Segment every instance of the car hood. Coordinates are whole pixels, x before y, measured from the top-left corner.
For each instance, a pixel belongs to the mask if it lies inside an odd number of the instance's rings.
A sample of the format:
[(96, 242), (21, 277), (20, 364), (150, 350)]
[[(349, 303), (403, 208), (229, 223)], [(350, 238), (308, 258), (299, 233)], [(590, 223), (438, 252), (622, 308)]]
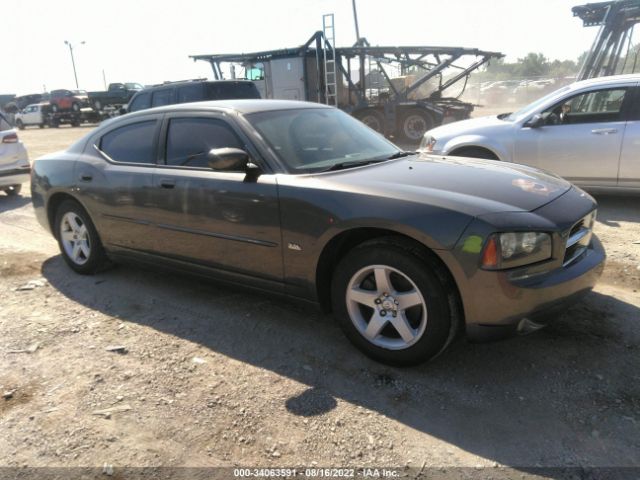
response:
[(431, 136), (437, 139), (441, 139), (447, 137), (451, 137), (463, 134), (471, 134), (476, 133), (485, 129), (508, 128), (511, 124), (510, 122), (499, 119), (497, 115), (493, 115), (491, 116), (487, 116), (475, 118), (454, 122), (440, 126), (429, 131), (425, 134)]
[(534, 168), (516, 164), (477, 159), (420, 154), (401, 159), (335, 172), (314, 175), (316, 181), (328, 182), (331, 189), (355, 191), (360, 193), (434, 205), (475, 216), (491, 213), (532, 211), (552, 201), (571, 189), (571, 184), (558, 176)]

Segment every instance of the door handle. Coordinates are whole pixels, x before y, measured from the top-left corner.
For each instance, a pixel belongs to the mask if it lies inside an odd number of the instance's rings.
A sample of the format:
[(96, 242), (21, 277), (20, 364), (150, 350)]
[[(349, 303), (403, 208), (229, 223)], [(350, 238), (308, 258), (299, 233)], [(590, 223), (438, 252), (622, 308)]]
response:
[(161, 180), (160, 181), (160, 186), (163, 188), (169, 189), (173, 189), (175, 186), (175, 180), (169, 179), (163, 179)]
[(83, 174), (80, 175), (80, 180), (85, 182), (89, 182), (92, 181), (92, 175), (83, 173)]
[(614, 128), (603, 128), (601, 129), (595, 129), (591, 130), (592, 135), (593, 134), (602, 135), (607, 135), (617, 133), (618, 130)]

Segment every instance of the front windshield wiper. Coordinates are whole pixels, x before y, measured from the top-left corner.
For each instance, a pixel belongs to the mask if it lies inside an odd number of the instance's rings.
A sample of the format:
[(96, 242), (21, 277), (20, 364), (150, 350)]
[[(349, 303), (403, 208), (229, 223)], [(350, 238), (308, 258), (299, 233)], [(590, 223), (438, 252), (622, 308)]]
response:
[(390, 156), (385, 158), (370, 159), (361, 161), (357, 161), (341, 162), (337, 163), (326, 169), (321, 171), (324, 172), (335, 171), (378, 163), (411, 155), (415, 155), (415, 152), (402, 151), (398, 151)]
[(343, 162), (337, 163), (326, 169), (322, 170), (322, 172), (336, 171), (350, 168), (362, 166), (381, 162), (386, 160), (367, 160), (363, 161), (357, 161)]
[(399, 151), (387, 158), (387, 160), (390, 160), (404, 157), (415, 154), (415, 152), (407, 151)]

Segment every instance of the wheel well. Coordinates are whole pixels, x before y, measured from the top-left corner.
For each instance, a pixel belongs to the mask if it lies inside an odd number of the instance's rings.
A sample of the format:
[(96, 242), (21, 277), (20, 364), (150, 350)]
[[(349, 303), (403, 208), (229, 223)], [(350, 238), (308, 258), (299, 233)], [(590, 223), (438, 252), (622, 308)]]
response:
[[(465, 146), (456, 149), (449, 153), (449, 155), (454, 156), (459, 156), (463, 157), (466, 156), (474, 158), (479, 158), (488, 159), (499, 160), (499, 157), (491, 150), (485, 147), (475, 146)], [(484, 155), (486, 156), (479, 156)]]
[(60, 192), (53, 195), (49, 200), (47, 207), (47, 216), (50, 228), (53, 234), (57, 239), (56, 230), (54, 224), (57, 208), (66, 200), (71, 200), (79, 203), (76, 198), (69, 194)]
[[(319, 302), (324, 312), (331, 312), (331, 282), (334, 270), (340, 261), (349, 251), (366, 242), (376, 241), (383, 242), (393, 242), (405, 249), (424, 258), (429, 258), (437, 267), (435, 272), (443, 283), (453, 291), (452, 301), (456, 305), (452, 305), (458, 318), (462, 319), (463, 312), (460, 294), (456, 283), (451, 273), (439, 256), (425, 245), (410, 237), (390, 230), (375, 228), (359, 228), (346, 231), (332, 238), (324, 248), (319, 258), (316, 270), (316, 285)], [(456, 330), (464, 324), (463, 320), (459, 320)]]

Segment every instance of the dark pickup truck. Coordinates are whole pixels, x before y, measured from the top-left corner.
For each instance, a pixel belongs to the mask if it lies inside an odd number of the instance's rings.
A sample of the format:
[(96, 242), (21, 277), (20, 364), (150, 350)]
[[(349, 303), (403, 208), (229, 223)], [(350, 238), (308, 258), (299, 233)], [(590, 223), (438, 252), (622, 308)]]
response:
[(115, 107), (116, 108), (128, 104), (130, 100), (136, 93), (144, 88), (140, 83), (110, 83), (107, 91), (88, 92), (90, 104), (97, 111), (103, 110), (107, 106)]

